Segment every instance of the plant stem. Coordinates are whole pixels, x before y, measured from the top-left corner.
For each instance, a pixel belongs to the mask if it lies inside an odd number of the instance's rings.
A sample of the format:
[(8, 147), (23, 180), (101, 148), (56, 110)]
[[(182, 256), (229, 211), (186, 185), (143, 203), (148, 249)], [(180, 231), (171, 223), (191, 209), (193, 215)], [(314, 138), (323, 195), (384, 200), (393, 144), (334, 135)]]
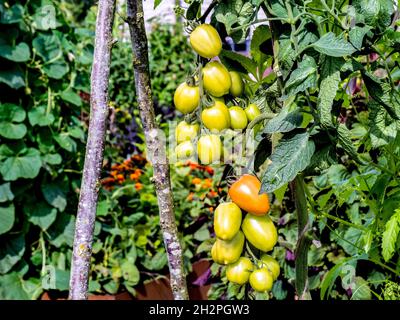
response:
[(298, 175), (290, 184), (291, 189), (295, 200), (296, 209), (298, 225), (298, 238), (295, 253), (295, 271), (296, 275), (295, 284), (297, 294), (300, 300), (311, 300), (311, 297), (308, 286), (308, 251), (311, 244), (311, 239), (309, 235), (309, 221), (305, 188), (304, 182), (302, 176)]
[(115, 0), (99, 0), (96, 27), (94, 53), (91, 78), (91, 97), (90, 101), (91, 107), (89, 129), (79, 202), (75, 228), (75, 233), (71, 271), (69, 299), (78, 300), (86, 300), (87, 296), (91, 254), (99, 186), (99, 182), (103, 159), (104, 142), (106, 129), (106, 124), (108, 113), (108, 93), (112, 40), (112, 31), (114, 19), (115, 5)]
[(129, 25), (133, 54), (133, 65), (138, 104), (144, 132), (148, 157), (152, 164), (154, 169), (152, 182), (153, 181), (155, 185), (159, 208), (160, 222), (169, 264), (171, 289), (175, 300), (188, 300), (188, 294), (183, 266), (181, 242), (180, 244), (173, 208), (173, 200), (170, 179), (169, 165), (166, 153), (166, 147), (162, 138), (163, 133), (158, 128), (156, 122), (152, 97), (150, 77), (147, 39), (144, 22), (143, 5), (142, 0), (127, 0), (127, 21)]

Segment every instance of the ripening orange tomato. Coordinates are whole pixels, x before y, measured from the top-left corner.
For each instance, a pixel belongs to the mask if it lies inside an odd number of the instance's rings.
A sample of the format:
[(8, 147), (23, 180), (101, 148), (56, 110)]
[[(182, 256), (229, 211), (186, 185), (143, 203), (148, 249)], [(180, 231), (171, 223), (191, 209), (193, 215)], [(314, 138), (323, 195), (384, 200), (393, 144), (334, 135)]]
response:
[(267, 214), (270, 208), (269, 198), (267, 194), (259, 194), (261, 183), (258, 178), (252, 175), (246, 174), (238, 179), (229, 189), (228, 193), (234, 203), (236, 204), (242, 209), (254, 215), (261, 216)]

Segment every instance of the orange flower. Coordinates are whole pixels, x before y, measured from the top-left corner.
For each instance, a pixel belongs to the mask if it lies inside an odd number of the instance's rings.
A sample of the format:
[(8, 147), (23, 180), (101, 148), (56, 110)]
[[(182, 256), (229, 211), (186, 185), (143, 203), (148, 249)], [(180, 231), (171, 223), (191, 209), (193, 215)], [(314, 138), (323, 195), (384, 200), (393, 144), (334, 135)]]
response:
[(124, 160), (123, 164), (124, 162), (124, 165), (129, 165), (131, 162), (131, 160), (129, 159), (125, 160)]
[(140, 183), (138, 181), (135, 185), (135, 189), (138, 191), (142, 189), (143, 187), (144, 186)]
[(192, 201), (193, 199), (194, 193), (192, 192), (191, 191), (187, 198), (188, 201)]
[(118, 182), (121, 183), (125, 181), (125, 178), (123, 174), (118, 174), (117, 177)]
[(213, 198), (218, 196), (218, 194), (215, 190), (211, 190), (208, 194), (209, 197), (212, 198)]
[(212, 187), (212, 179), (208, 178), (206, 179), (205, 179), (202, 185), (202, 186), (204, 189), (208, 189)]
[(208, 208), (211, 214), (212, 213), (214, 212), (214, 207), (210, 207)]
[(111, 167), (112, 170), (116, 170), (118, 168), (118, 164), (113, 164)]
[(135, 169), (134, 173), (130, 174), (130, 179), (133, 180), (138, 180), (140, 177), (142, 173), (140, 169)]
[(205, 172), (206, 170), (208, 174), (213, 175), (214, 173), (214, 169), (208, 166), (205, 167)]
[(116, 178), (118, 174), (118, 171), (114, 170), (112, 171), (110, 172), (112, 173), (110, 173), (112, 177)]
[(193, 178), (192, 183), (192, 184), (196, 184), (194, 185), (199, 184), (201, 183), (201, 179), (199, 178)]

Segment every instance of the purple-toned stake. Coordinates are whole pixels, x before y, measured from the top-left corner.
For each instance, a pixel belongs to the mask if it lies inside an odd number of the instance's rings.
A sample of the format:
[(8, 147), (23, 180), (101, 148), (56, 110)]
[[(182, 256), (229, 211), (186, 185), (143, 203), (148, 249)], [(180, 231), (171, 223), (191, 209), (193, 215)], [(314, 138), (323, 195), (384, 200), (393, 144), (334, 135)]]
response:
[(99, 0), (98, 5), (93, 63), (92, 66), (90, 106), (91, 104), (88, 138), (86, 147), (86, 151), (76, 223), (71, 271), (69, 299), (76, 300), (87, 300), (88, 284), (94, 227), (100, 182), (99, 180), (102, 167), (106, 124), (109, 110), (108, 105), (108, 94), (112, 39), (112, 31), (114, 19), (115, 4), (115, 0)]
[(140, 115), (143, 127), (147, 149), (147, 155), (153, 166), (153, 182), (155, 186), (159, 207), (160, 223), (162, 231), (169, 264), (171, 289), (175, 300), (186, 300), (189, 298), (186, 284), (186, 279), (183, 267), (182, 252), (182, 247), (178, 235), (173, 206), (173, 200), (170, 179), (169, 165), (166, 152), (166, 147), (162, 139), (162, 134), (156, 125), (154, 107), (152, 97), (150, 77), (147, 38), (144, 23), (143, 5), (142, 0), (127, 0), (127, 21), (130, 31), (133, 53), (133, 64), (137, 97)]

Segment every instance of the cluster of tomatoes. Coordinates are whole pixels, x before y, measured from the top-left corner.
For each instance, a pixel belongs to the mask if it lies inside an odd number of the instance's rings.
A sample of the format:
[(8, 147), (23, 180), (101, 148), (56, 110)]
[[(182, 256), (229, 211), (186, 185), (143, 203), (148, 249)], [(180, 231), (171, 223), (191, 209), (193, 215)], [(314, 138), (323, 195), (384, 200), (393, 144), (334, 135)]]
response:
[[(212, 258), (217, 264), (227, 265), (226, 274), (228, 281), (241, 285), (243, 285), (249, 282), (252, 288), (258, 292), (267, 292), (271, 290), (274, 282), (280, 274), (280, 268), (278, 262), (272, 257), (265, 253), (272, 250), (277, 242), (277, 230), (273, 222), (267, 214), (270, 208), (268, 194), (259, 194), (261, 184), (256, 176), (245, 174), (240, 177), (237, 181), (233, 183), (228, 192), (232, 202), (221, 203), (215, 210), (214, 221), (214, 226), (215, 234), (217, 238), (212, 248), (211, 253)], [(259, 260), (248, 246), (247, 251), (250, 255), (250, 258), (243, 255), (246, 251), (244, 246), (246, 240), (255, 248), (263, 252)], [(242, 220), (242, 210), (248, 212)]]
[[(199, 56), (206, 59), (196, 75), (178, 86), (174, 95), (174, 102), (177, 110), (186, 115), (186, 119), (177, 125), (175, 133), (177, 144), (175, 151), (178, 159), (186, 159), (194, 156), (197, 142), (197, 155), (200, 162), (204, 164), (209, 164), (219, 161), (224, 151), (221, 140), (220, 133), (227, 129), (238, 130), (245, 130), (250, 122), (256, 119), (262, 113), (256, 104), (239, 104), (237, 99), (243, 95), (245, 84), (240, 74), (234, 71), (229, 71), (221, 62), (214, 60), (209, 60), (219, 55), (222, 49), (222, 43), (219, 35), (215, 28), (208, 24), (203, 24), (196, 27), (190, 34), (190, 44)], [(280, 269), (279, 265), (275, 259), (265, 253), (271, 251), (277, 242), (277, 231), (271, 219), (267, 214), (270, 207), (269, 199), (267, 194), (260, 194), (261, 183), (256, 176), (245, 174), (240, 177), (229, 189), (230, 202), (221, 203), (215, 210), (214, 219), (214, 227), (216, 239), (211, 250), (212, 259), (217, 263), (226, 266), (226, 274), (228, 281), (241, 285), (249, 283), (256, 292), (267, 292), (271, 290), (274, 282), (279, 275)], [(200, 124), (195, 120), (186, 120), (200, 118), (206, 133), (199, 136)], [(262, 252), (261, 258), (257, 258), (252, 249)], [(204, 97), (209, 97), (210, 103), (204, 103)], [(247, 212), (242, 220), (242, 210)], [(246, 239), (248, 243), (245, 248)]]
[[(201, 163), (207, 164), (219, 161), (223, 152), (223, 148), (219, 133), (227, 129), (240, 130), (245, 130), (249, 122), (253, 121), (261, 112), (256, 104), (249, 104), (245, 106), (240, 106), (235, 99), (244, 93), (244, 83), (240, 73), (233, 71), (229, 71), (221, 62), (211, 60), (204, 65), (198, 75), (179, 85), (174, 94), (174, 102), (176, 109), (185, 115), (192, 114), (199, 110), (200, 105), (203, 105), (200, 117), (203, 125), (210, 133), (202, 135), (197, 139), (200, 129), (199, 123), (195, 120), (191, 123), (182, 120), (176, 127), (176, 137), (177, 145), (175, 152), (178, 159), (185, 159), (190, 158), (194, 155), (196, 150), (195, 146), (197, 142), (197, 155)], [(208, 24), (201, 24), (190, 33), (190, 41), (191, 45), (198, 55), (206, 59), (210, 59), (219, 55), (222, 49), (222, 43), (219, 35), (215, 28)], [(205, 95), (210, 99), (207, 107), (201, 100)], [(225, 97), (229, 97), (230, 102), (226, 104)]]

